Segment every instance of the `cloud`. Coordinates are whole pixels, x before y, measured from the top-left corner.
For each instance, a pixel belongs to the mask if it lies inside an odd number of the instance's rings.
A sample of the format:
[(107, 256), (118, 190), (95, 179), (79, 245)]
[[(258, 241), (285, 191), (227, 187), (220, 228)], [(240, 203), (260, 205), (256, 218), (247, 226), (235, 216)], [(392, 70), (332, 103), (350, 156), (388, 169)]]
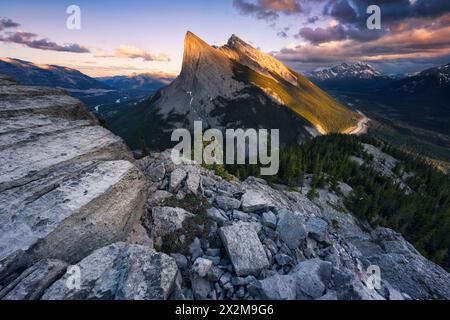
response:
[(88, 48), (80, 45), (72, 43), (68, 43), (61, 45), (49, 40), (45, 38), (41, 38), (36, 34), (28, 32), (20, 31), (16, 31), (14, 32), (8, 32), (4, 35), (0, 35), (0, 41), (10, 43), (14, 43), (19, 44), (35, 49), (47, 50), (63, 52), (82, 53), (87, 53), (91, 51)]
[[(296, 46), (290, 45), (275, 53), (275, 57), (294, 67), (310, 70), (320, 66), (329, 65), (347, 61), (369, 61), (385, 68), (390, 68), (390, 72), (399, 72), (403, 69), (407, 72), (412, 72), (415, 65), (418, 71), (423, 68), (433, 66), (432, 62), (439, 63), (448, 63), (450, 59), (450, 25), (445, 26), (442, 21), (438, 21), (421, 24), (417, 22), (418, 28), (411, 28), (408, 24), (395, 32), (371, 41), (362, 42), (352, 39), (329, 41), (316, 44), (307, 42)], [(435, 22), (438, 28), (431, 27)], [(441, 18), (447, 20), (450, 16)]]
[(309, 27), (305, 27), (301, 28), (296, 36), (298, 38), (302, 38), (308, 41), (313, 44), (317, 44), (326, 42), (342, 40), (352, 39), (360, 41), (368, 41), (376, 39), (382, 36), (384, 32), (377, 30), (364, 30), (362, 31), (355, 27), (350, 25), (346, 26), (339, 24), (331, 24), (331, 26), (324, 28), (320, 27), (313, 29)]
[(313, 24), (319, 20), (319, 17), (317, 16), (313, 16), (308, 18), (306, 23)]
[(20, 24), (15, 22), (12, 20), (8, 18), (4, 17), (0, 17), (0, 31), (10, 28), (15, 28), (20, 26)]
[(141, 58), (145, 61), (151, 61), (170, 62), (170, 57), (166, 54), (154, 54), (150, 52), (143, 49), (138, 48), (134, 46), (126, 45), (122, 45), (112, 53), (107, 52), (100, 50), (96, 51), (95, 57), (104, 57), (121, 58), (125, 58), (134, 59)]
[(0, 19), (0, 31), (5, 31), (3, 34), (0, 34), (0, 42), (13, 43), (19, 44), (35, 49), (47, 50), (63, 52), (82, 53), (87, 53), (91, 51), (88, 48), (80, 45), (72, 43), (68, 43), (61, 45), (49, 40), (45, 38), (40, 37), (36, 34), (19, 30), (13, 31), (6, 31), (8, 29), (18, 28), (20, 24), (8, 18), (2, 17)]
[(304, 11), (303, 10), (298, 0), (258, 0), (255, 2), (250, 2), (246, 0), (233, 0), (233, 4), (242, 14), (254, 16), (258, 19), (269, 21), (272, 21), (278, 19), (281, 13), (287, 15), (298, 14)]

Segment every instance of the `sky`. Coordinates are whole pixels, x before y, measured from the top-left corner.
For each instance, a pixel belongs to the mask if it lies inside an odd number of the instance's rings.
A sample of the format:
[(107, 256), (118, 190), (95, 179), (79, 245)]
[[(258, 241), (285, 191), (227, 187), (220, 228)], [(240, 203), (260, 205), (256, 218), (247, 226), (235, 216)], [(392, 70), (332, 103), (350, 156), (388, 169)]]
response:
[[(366, 61), (388, 74), (410, 73), (450, 62), (450, 0), (190, 0), (129, 0), (125, 1), (45, 0), (36, 1), (10, 0), (0, 0), (0, 57), (18, 58), (40, 64), (52, 64), (75, 68), (91, 76), (106, 76), (148, 72), (175, 75), (180, 71), (183, 53), (183, 39), (187, 30), (191, 31), (212, 45), (223, 45), (231, 35), (235, 34), (255, 47), (274, 56), (298, 71), (304, 72), (345, 62)], [(371, 30), (367, 28), (367, 7), (374, 4), (381, 8), (381, 30)], [(77, 30), (67, 29), (66, 22), (69, 16), (66, 9), (73, 4), (80, 8), (81, 29)]]

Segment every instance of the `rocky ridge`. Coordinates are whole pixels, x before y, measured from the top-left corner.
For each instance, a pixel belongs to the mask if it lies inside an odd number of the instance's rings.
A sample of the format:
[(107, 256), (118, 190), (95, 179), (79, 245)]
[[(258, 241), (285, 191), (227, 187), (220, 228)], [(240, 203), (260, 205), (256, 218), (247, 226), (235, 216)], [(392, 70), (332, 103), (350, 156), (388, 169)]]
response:
[[(317, 299), (324, 300), (347, 299), (450, 299), (450, 276), (445, 270), (424, 258), (400, 234), (385, 228), (372, 229), (358, 222), (345, 207), (344, 200), (352, 190), (349, 186), (341, 183), (341, 196), (328, 190), (319, 189), (320, 198), (311, 201), (306, 195), (310, 187), (292, 189), (279, 185), (270, 186), (263, 180), (251, 177), (242, 182), (234, 178), (226, 179), (187, 159), (177, 166), (172, 160), (170, 150), (151, 155), (135, 162), (121, 140), (99, 126), (78, 102), (59, 90), (18, 86), (8, 78), (0, 77), (0, 121), (8, 125), (2, 126), (0, 155), (7, 163), (1, 165), (0, 200), (0, 299)], [(381, 287), (375, 290), (368, 288), (366, 270), (372, 264), (381, 268)]]

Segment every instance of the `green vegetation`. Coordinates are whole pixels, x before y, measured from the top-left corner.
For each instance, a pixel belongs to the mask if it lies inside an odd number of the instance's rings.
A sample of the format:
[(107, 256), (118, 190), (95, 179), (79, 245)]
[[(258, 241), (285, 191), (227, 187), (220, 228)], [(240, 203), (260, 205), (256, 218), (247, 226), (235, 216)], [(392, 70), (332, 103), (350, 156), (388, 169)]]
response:
[[(373, 226), (386, 226), (399, 232), (425, 256), (450, 270), (450, 193), (450, 178), (436, 169), (420, 157), (407, 153), (367, 136), (362, 137), (333, 134), (315, 138), (302, 145), (282, 150), (280, 154), (280, 169), (277, 176), (268, 178), (270, 182), (283, 183), (290, 186), (303, 186), (305, 174), (312, 174), (312, 189), (308, 194), (308, 198), (315, 199), (315, 189), (327, 187), (339, 192), (337, 181), (344, 181), (354, 189), (345, 204), (362, 222), (367, 221)], [(389, 177), (383, 176), (371, 165), (372, 157), (365, 152), (362, 143), (370, 143), (398, 159), (399, 163), (393, 170), (398, 173), (406, 173), (405, 183), (408, 187), (406, 188)], [(258, 176), (259, 170), (253, 166), (241, 166), (237, 171), (235, 166), (229, 166), (225, 169), (234, 174), (236, 173), (242, 178), (252, 175)], [(349, 158), (352, 156), (357, 156), (364, 159), (364, 164), (360, 166)]]
[[(183, 223), (183, 228), (177, 230), (163, 237), (162, 241), (163, 245), (161, 249), (163, 252), (169, 254), (178, 252), (184, 254), (188, 254), (188, 247), (196, 237), (209, 239), (209, 240), (212, 244), (215, 239), (210, 239), (209, 238), (212, 222), (208, 216), (206, 211), (210, 206), (206, 199), (204, 197), (197, 195), (189, 194), (182, 200), (178, 200), (174, 197), (168, 198), (160, 206), (178, 207), (182, 208), (189, 212), (193, 213), (195, 217), (186, 219)], [(180, 238), (184, 238), (184, 240), (180, 242)]]

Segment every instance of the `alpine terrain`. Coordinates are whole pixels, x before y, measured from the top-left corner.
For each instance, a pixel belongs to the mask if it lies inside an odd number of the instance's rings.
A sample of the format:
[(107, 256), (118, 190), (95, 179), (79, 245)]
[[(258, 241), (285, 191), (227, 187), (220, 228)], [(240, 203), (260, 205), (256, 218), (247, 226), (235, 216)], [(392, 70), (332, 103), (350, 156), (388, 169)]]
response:
[[(432, 191), (446, 184), (430, 169), (425, 171), (407, 161), (394, 158), (375, 144), (365, 143), (357, 136), (337, 135), (318, 137), (283, 157), (279, 180), (270, 183), (255, 177), (239, 179), (216, 167), (213, 171), (186, 159), (177, 164), (172, 161), (170, 150), (155, 153), (136, 161), (121, 139), (102, 127), (80, 102), (59, 89), (18, 85), (12, 78), (0, 76), (0, 299), (10, 300), (29, 299), (69, 300), (90, 299), (132, 300), (153, 299), (302, 299), (306, 300), (367, 299), (450, 299), (450, 274), (423, 256), (446, 244), (445, 210), (448, 206), (448, 193)], [(278, 74), (267, 71), (266, 81), (281, 81), (284, 71), (284, 88), (299, 75), (278, 68)], [(385, 222), (394, 225), (400, 223), (407, 235), (420, 246), (420, 252), (399, 233), (376, 224)], [(375, 287), (368, 278), (367, 268), (372, 265), (380, 267), (380, 281)], [(418, 210), (388, 206), (398, 200), (410, 205), (414, 201), (424, 205), (414, 205)], [(443, 248), (433, 258), (448, 266), (447, 249)], [(221, 63), (225, 56), (214, 49), (207, 55)], [(79, 287), (68, 286), (77, 270), (81, 274)], [(427, 214), (430, 224), (437, 224), (430, 235), (422, 215)], [(329, 156), (318, 157), (317, 151), (332, 154), (334, 159)], [(229, 85), (244, 86), (240, 82), (229, 79)], [(174, 85), (181, 85), (190, 79), (180, 78)], [(160, 93), (167, 99), (166, 92), (176, 88), (171, 86)], [(378, 187), (378, 197), (367, 196)], [(201, 82), (192, 77), (193, 88)], [(179, 99), (185, 98), (180, 92), (174, 91)], [(371, 212), (376, 206), (378, 214)], [(383, 207), (377, 207), (382, 199)]]
[(132, 148), (139, 148), (142, 138), (153, 148), (166, 147), (170, 145), (170, 129), (178, 127), (190, 128), (195, 120), (202, 120), (206, 127), (237, 128), (279, 128), (283, 124), (280, 133), (282, 142), (286, 144), (294, 144), (310, 135), (311, 130), (319, 133), (342, 132), (351, 132), (357, 125), (360, 115), (348, 109), (325, 93), (300, 74), (290, 69), (270, 55), (262, 53), (234, 35), (229, 40), (227, 44), (221, 47), (212, 47), (191, 32), (187, 32), (185, 38), (183, 63), (181, 73), (171, 84), (157, 92), (153, 97), (131, 109), (119, 114), (108, 123), (113, 131), (124, 138)]

